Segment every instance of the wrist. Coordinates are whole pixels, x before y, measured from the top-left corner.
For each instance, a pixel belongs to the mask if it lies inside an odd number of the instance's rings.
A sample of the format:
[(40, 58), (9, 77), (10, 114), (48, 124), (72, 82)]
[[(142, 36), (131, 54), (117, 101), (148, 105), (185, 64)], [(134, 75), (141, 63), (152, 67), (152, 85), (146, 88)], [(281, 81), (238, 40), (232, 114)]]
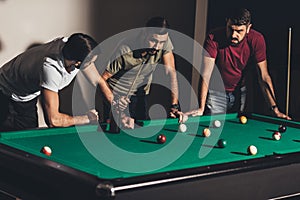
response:
[(175, 103), (176, 104), (172, 104), (171, 107), (171, 109), (175, 109), (176, 110), (181, 111), (180, 105)]
[(273, 105), (269, 108), (275, 113), (279, 112), (279, 111), (278, 107), (275, 103), (275, 105)]
[(277, 107), (278, 108), (276, 104), (274, 105), (273, 105), (269, 108), (274, 111)]

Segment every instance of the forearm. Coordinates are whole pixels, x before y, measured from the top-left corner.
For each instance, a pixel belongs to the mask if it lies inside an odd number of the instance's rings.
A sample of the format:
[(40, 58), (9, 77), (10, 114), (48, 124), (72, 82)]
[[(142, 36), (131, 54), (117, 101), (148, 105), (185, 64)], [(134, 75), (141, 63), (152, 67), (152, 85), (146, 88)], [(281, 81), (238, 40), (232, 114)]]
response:
[(67, 127), (77, 125), (81, 125), (90, 123), (90, 121), (88, 115), (76, 116), (71, 116), (66, 114), (60, 113), (49, 116), (48, 117), (48, 123), (47, 123), (49, 127)]
[(163, 62), (165, 66), (166, 74), (170, 76), (170, 80), (171, 94), (171, 104), (178, 104), (178, 84), (176, 70), (175, 65), (175, 61), (174, 56), (172, 52), (169, 52), (163, 56)]
[(212, 72), (214, 68), (215, 59), (213, 58), (204, 56), (203, 59), (203, 65), (200, 72), (201, 76), (200, 88), (199, 101), (199, 107), (201, 111), (204, 111), (205, 106), (208, 92), (210, 80), (211, 78)]
[(178, 104), (178, 83), (177, 79), (176, 70), (174, 68), (170, 68), (172, 69), (169, 69), (170, 78), (171, 94), (171, 104)]
[(105, 79), (101, 77), (100, 77), (98, 81), (98, 85), (100, 90), (102, 93), (106, 101), (111, 104), (114, 98), (114, 96)]
[(275, 94), (271, 78), (270, 76), (267, 76), (263, 78), (261, 83), (261, 87), (263, 91), (265, 98), (270, 107), (276, 105), (276, 101)]
[(208, 83), (206, 82), (202, 79), (201, 83), (200, 84), (199, 102), (199, 109), (203, 111), (204, 111), (205, 106), (208, 92)]

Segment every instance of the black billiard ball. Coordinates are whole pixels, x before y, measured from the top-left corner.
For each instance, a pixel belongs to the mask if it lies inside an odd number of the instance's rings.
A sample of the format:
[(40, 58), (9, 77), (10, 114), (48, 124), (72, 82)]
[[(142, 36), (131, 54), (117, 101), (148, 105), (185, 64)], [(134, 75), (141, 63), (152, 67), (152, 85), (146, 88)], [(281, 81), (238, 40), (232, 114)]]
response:
[(278, 130), (280, 133), (284, 133), (286, 130), (286, 126), (282, 125), (280, 125), (278, 129)]
[(166, 136), (163, 134), (159, 134), (157, 137), (157, 143), (162, 144), (166, 142)]
[(220, 148), (224, 148), (227, 144), (227, 141), (223, 139), (219, 139), (218, 141), (218, 145)]

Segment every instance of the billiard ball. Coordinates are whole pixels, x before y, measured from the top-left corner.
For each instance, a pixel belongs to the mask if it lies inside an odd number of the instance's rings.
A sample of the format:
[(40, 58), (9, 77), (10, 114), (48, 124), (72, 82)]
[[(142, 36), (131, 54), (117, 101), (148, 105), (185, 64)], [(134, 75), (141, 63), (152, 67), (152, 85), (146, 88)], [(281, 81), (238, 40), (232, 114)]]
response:
[(219, 120), (215, 120), (213, 123), (214, 127), (219, 128), (221, 126), (221, 122)]
[(211, 134), (211, 132), (209, 128), (204, 128), (203, 131), (203, 136), (205, 137), (209, 137)]
[(188, 127), (184, 124), (182, 122), (179, 126), (179, 131), (182, 132), (186, 132), (187, 128)]
[(218, 143), (218, 147), (223, 148), (227, 145), (227, 141), (223, 139), (219, 139), (217, 145)]
[(286, 126), (282, 125), (280, 125), (278, 129), (279, 132), (282, 133), (286, 132)]
[(166, 142), (166, 136), (163, 134), (159, 134), (157, 137), (157, 142), (160, 144), (162, 144)]
[(281, 138), (281, 133), (277, 131), (275, 131), (272, 136), (274, 140), (280, 140)]
[(252, 155), (256, 155), (258, 151), (256, 146), (252, 145), (250, 145), (247, 150), (248, 152), (248, 154)]
[(246, 124), (247, 122), (247, 117), (245, 116), (241, 116), (239, 119), (242, 124)]
[(52, 153), (52, 151), (50, 147), (49, 146), (45, 146), (41, 149), (41, 153), (46, 154), (44, 155), (50, 156)]

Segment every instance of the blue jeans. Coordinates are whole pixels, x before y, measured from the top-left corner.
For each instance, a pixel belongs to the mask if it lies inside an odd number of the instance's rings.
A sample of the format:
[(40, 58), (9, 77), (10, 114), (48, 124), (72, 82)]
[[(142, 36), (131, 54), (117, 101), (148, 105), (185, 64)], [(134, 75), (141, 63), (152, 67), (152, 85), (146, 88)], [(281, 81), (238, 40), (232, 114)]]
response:
[[(246, 87), (242, 87), (237, 90), (233, 92), (222, 92), (218, 91), (210, 90), (209, 91), (206, 102), (205, 114), (217, 114), (233, 112), (244, 112), (246, 101)], [(238, 103), (237, 99), (241, 100)]]

